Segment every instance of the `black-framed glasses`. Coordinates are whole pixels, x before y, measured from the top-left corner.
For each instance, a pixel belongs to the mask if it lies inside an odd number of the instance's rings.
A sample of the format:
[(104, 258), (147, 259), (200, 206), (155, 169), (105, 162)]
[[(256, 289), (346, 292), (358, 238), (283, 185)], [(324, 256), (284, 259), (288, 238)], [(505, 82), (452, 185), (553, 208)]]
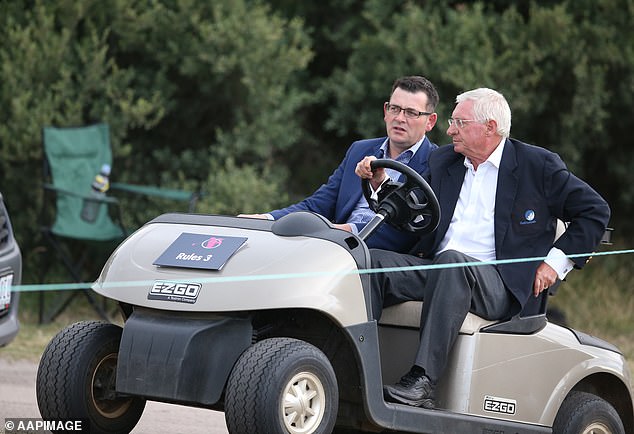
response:
[(450, 128), (453, 124), (454, 125), (458, 128), (462, 128), (464, 127), (466, 123), (473, 122), (481, 122), (477, 120), (462, 119), (458, 119), (450, 118), (449, 117), (448, 122)]
[(412, 119), (416, 119), (423, 115), (430, 115), (434, 113), (430, 112), (425, 112), (416, 110), (412, 108), (403, 108), (397, 105), (389, 103), (390, 102), (385, 102), (384, 106), (387, 113), (396, 116), (402, 111), (403, 111), (406, 118)]

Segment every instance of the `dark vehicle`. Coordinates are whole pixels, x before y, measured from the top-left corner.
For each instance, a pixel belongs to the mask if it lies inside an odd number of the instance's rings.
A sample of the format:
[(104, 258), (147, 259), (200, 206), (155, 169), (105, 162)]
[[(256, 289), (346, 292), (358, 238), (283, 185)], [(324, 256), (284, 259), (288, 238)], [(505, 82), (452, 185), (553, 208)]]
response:
[(20, 284), (22, 266), (21, 253), (18, 245), (14, 237), (9, 215), (5, 206), (2, 194), (0, 192), (0, 347), (8, 344), (14, 339), (18, 332), (19, 328), (18, 315), (19, 293), (13, 291), (13, 287)]

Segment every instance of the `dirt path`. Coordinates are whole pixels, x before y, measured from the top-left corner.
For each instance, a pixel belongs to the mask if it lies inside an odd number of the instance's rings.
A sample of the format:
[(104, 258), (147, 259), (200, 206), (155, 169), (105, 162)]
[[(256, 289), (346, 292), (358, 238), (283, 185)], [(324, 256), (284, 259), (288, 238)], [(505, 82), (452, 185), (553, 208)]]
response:
[[(214, 411), (153, 402), (148, 402), (141, 420), (132, 432), (132, 434), (180, 433), (185, 434), (227, 434), (223, 413)], [(2, 349), (0, 349), (0, 420), (1, 424), (0, 433), (4, 433), (4, 418), (40, 418), (36, 400), (35, 383), (37, 364), (29, 361), (9, 361), (2, 358)]]

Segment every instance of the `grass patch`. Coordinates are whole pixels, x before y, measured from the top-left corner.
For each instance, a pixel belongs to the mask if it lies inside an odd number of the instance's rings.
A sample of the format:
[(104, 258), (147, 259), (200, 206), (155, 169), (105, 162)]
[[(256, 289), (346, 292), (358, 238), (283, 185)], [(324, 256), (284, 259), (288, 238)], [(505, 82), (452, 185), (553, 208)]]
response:
[(619, 256), (601, 256), (593, 258), (583, 270), (572, 271), (566, 281), (560, 285), (558, 292), (550, 301), (550, 306), (555, 306), (564, 312), (568, 322), (571, 327), (605, 340), (619, 347), (628, 361), (630, 369), (634, 373), (634, 269), (631, 265), (632, 255), (623, 255)]
[[(97, 320), (101, 319), (88, 303), (84, 297), (75, 297), (68, 307), (54, 321), (44, 324), (39, 324), (38, 311), (38, 293), (22, 293), (20, 300), (20, 309), (19, 313), (20, 331), (14, 340), (7, 346), (0, 349), (0, 356), (10, 360), (26, 360), (38, 362), (45, 348), (54, 336), (65, 327), (76, 322), (86, 320)], [(114, 304), (107, 303), (108, 312), (114, 312)]]

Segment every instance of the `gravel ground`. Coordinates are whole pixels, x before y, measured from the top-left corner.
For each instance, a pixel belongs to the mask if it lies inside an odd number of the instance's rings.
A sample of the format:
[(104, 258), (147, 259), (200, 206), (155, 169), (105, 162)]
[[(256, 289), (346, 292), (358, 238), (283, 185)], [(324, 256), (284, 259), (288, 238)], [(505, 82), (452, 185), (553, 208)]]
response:
[[(223, 413), (209, 410), (152, 402), (148, 402), (142, 417), (131, 434), (154, 434), (158, 433), (183, 434), (227, 434)], [(0, 421), (2, 425), (0, 433), (5, 433), (5, 418), (39, 418), (40, 414), (37, 406), (35, 387), (37, 368), (37, 363), (25, 360), (8, 360), (2, 357), (2, 349), (0, 349)], [(21, 431), (25, 434), (29, 431)]]

